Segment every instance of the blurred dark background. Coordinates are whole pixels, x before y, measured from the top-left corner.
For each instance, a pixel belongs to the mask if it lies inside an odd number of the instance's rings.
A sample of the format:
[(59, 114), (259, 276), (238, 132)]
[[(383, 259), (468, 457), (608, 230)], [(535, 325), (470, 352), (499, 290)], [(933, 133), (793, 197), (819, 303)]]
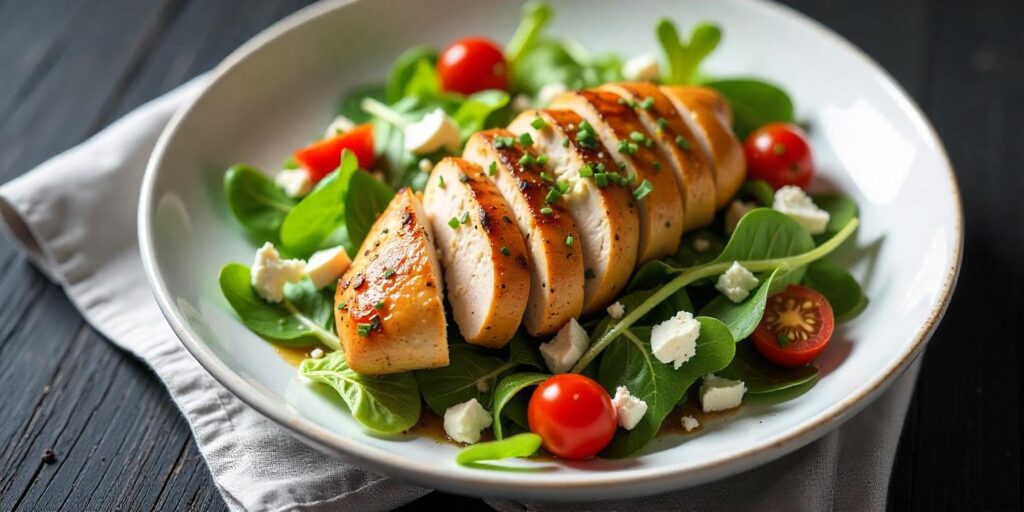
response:
[[(926, 361), (904, 431), (889, 490), (891, 510), (1021, 510), (1021, 331), (1024, 246), (1024, 58), (1024, 1), (893, 1), (821, 2), (802, 0), (785, 2), (848, 38), (886, 68), (922, 107), (937, 129), (953, 161), (963, 195), (966, 230), (964, 265), (951, 307), (924, 356)], [(159, 382), (146, 367), (110, 344), (84, 323), (60, 289), (31, 267), (6, 238), (0, 238), (0, 510), (113, 510), (117, 509), (220, 510), (225, 508), (182, 418)], [(249, 37), (308, 2), (257, 0), (0, 0), (0, 182), (5, 182), (83, 140), (130, 110), (213, 66)], [(406, 507), (411, 509), (485, 509), (479, 500), (434, 493)], [(44, 449), (53, 447), (59, 459), (56, 464), (41, 464)]]

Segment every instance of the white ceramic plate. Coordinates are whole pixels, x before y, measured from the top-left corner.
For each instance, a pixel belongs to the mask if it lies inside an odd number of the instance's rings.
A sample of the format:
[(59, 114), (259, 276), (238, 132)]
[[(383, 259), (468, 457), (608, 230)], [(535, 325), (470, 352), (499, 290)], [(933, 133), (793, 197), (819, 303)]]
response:
[(213, 82), (194, 102), (184, 107), (165, 130), (151, 159), (142, 192), (139, 223), (143, 258), (160, 306), (183, 343), (206, 369), (234, 394), (311, 445), (379, 471), (426, 486), (467, 494), (566, 500), (598, 499), (652, 493), (694, 485), (753, 467), (809, 443), (861, 409), (889, 385), (921, 351), (949, 301), (960, 261), (962, 232), (959, 197), (949, 162), (931, 126), (894, 81), (858, 50), (822, 26), (781, 6), (745, 0), (707, 2), (668, 0), (630, 3), (628, 16), (622, 16), (623, 3), (610, 0), (568, 4), (558, 1), (551, 33), (572, 36), (594, 51), (614, 50), (624, 55), (657, 51), (653, 26), (659, 16), (671, 16), (685, 29), (705, 19), (724, 26), (723, 45), (706, 64), (713, 74), (762, 76), (782, 84), (794, 97), (801, 118), (810, 122), (820, 187), (840, 189), (860, 203), (862, 223), (853, 248), (843, 252), (872, 302), (856, 321), (843, 325), (820, 361), (824, 375), (815, 387), (796, 400), (772, 406), (745, 406), (740, 413), (711, 422), (699, 435), (658, 438), (640, 457), (622, 461), (596, 460), (578, 464), (545, 464), (546, 471), (509, 473), (468, 469), (454, 464), (455, 447), (423, 438), (384, 439), (367, 435), (338, 404), (310, 392), (270, 345), (242, 327), (217, 289), (216, 273), (225, 262), (250, 261), (254, 248), (228, 214), (222, 199), (222, 171), (235, 162), (247, 162), (271, 171), (293, 150), (323, 132), (343, 91), (367, 82), (382, 80), (400, 51), (418, 44), (442, 46), (457, 37), (479, 34), (506, 41), (519, 21), (519, 3), (460, 0), (427, 5), (417, 0), (379, 0), (356, 2), (336, 1), (311, 6), (272, 26), (236, 51), (216, 70)]

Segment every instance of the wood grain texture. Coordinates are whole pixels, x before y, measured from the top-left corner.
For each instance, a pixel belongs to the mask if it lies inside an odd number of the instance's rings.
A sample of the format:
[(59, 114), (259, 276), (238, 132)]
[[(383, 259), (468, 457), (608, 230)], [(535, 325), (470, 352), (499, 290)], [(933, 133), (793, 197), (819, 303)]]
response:
[[(1019, 510), (1021, 471), (1021, 315), (1024, 249), (1024, 174), (1016, 167), (1024, 156), (1024, 4), (1018, 1), (963, 2), (912, 0), (897, 2), (826, 2), (787, 0), (790, 5), (847, 37), (891, 72), (926, 111), (945, 142), (960, 181), (966, 215), (966, 253), (960, 283), (952, 305), (928, 349), (918, 389), (909, 414), (890, 487), (891, 510)], [(0, 510), (221, 510), (225, 508), (185, 424), (157, 378), (142, 364), (112, 346), (83, 322), (61, 291), (31, 267), (6, 239), (0, 239)], [(0, 181), (7, 181), (80, 141), (137, 106), (208, 69), (256, 32), (308, 2), (263, 0), (143, 0), (128, 2), (109, 0), (0, 0)], [(408, 505), (402, 510), (487, 509), (483, 501), (435, 493)], [(49, 447), (57, 454), (55, 463), (43, 464), (42, 453)]]

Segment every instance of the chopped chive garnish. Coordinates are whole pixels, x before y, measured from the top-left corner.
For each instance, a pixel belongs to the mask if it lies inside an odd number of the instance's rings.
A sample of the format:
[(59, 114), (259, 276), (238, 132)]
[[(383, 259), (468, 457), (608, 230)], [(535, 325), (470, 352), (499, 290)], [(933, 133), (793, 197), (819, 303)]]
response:
[(536, 163), (540, 165), (545, 165), (548, 161), (549, 157), (546, 155), (541, 155), (536, 158)]
[(618, 150), (620, 153), (629, 154), (631, 155), (636, 153), (638, 149), (637, 143), (623, 140), (618, 142)]
[(542, 215), (546, 216), (550, 216), (553, 212), (552, 208), (548, 207), (542, 207), (540, 211)]
[(385, 270), (384, 274), (384, 278), (387, 279), (392, 277), (395, 273), (396, 272), (392, 269), (389, 268)]
[(579, 171), (579, 175), (584, 178), (591, 177), (594, 175), (593, 168), (590, 164), (586, 164)]
[(541, 172), (540, 175), (541, 180), (548, 183), (554, 183), (555, 180), (549, 174), (545, 172)]
[(342, 310), (346, 308), (347, 304), (347, 302), (341, 302), (337, 307), (338, 310)]
[(384, 301), (382, 300), (383, 301), (379, 301), (375, 304), (375, 308), (378, 309), (383, 309), (385, 305)]
[(511, 253), (510, 249), (506, 246), (502, 246), (500, 249), (501, 254), (503, 254), (505, 256), (509, 256)]
[(385, 228), (382, 230), (382, 234), (388, 234), (389, 232), (389, 228)]
[(639, 103), (639, 107), (645, 110), (649, 110), (653, 107), (654, 103), (654, 98), (648, 96)]
[(368, 323), (358, 323), (357, 326), (357, 331), (359, 335), (365, 337), (369, 335), (372, 329), (372, 325)]
[(550, 204), (555, 202), (561, 198), (562, 194), (555, 188), (551, 188), (545, 198), (546, 203)]
[(677, 146), (684, 150), (688, 150), (691, 149), (691, 144), (687, 139), (682, 136), (676, 136), (675, 142)]
[(515, 140), (512, 136), (500, 136), (494, 138), (494, 144), (495, 148), (499, 149), (511, 147), (515, 144)]
[(632, 141), (637, 142), (642, 142), (642, 141), (646, 140), (646, 136), (640, 132), (638, 131), (632, 131), (629, 136)]
[(570, 233), (565, 239), (565, 245), (571, 247), (574, 243), (574, 238)]
[(636, 102), (629, 100), (625, 98), (619, 98), (617, 102), (621, 105), (630, 106), (628, 107), (635, 108), (636, 106)]
[(619, 170), (622, 172), (625, 172), (626, 170), (626, 164), (623, 162), (619, 162), (617, 165)]
[(563, 138), (561, 142), (562, 147), (568, 147), (570, 142), (568, 138), (566, 137), (567, 138)]
[(668, 123), (666, 119), (662, 117), (659, 117), (656, 122), (657, 123), (657, 127), (663, 129), (667, 127)]
[(519, 160), (519, 164), (524, 166), (533, 165), (537, 162), (532, 155), (526, 152)]
[(646, 138), (643, 144), (646, 148), (650, 148), (652, 147), (654, 142), (652, 139), (648, 138)]
[(444, 188), (446, 188), (445, 180), (444, 180), (443, 176), (438, 175), (438, 186), (443, 189)]
[(535, 129), (540, 129), (544, 128), (547, 124), (542, 118), (538, 117), (531, 122), (531, 126)]
[(597, 164), (596, 169), (597, 172), (604, 172), (606, 171), (606, 167), (604, 163), (602, 162)]
[(521, 145), (526, 146), (531, 146), (534, 142), (530, 134), (525, 132), (520, 134), (518, 140)]
[(585, 269), (585, 271), (584, 275), (585, 279), (592, 279), (596, 276), (593, 270), (588, 268), (589, 269)]
[(566, 193), (569, 189), (570, 188), (568, 183), (566, 182), (557, 182), (555, 185), (556, 189), (562, 194)]
[(469, 181), (469, 177), (465, 174), (461, 174), (461, 172), (458, 178), (460, 182), (465, 183)]
[(451, 228), (455, 229), (459, 227), (460, 226), (460, 222), (459, 221), (456, 217), (452, 217), (448, 222), (448, 224)]
[(469, 217), (469, 212), (467, 211), (468, 212), (463, 212), (459, 220), (462, 223), (460, 224), (464, 224), (468, 223)]
[(651, 165), (654, 170), (660, 170), (662, 166), (660, 161), (655, 160), (651, 162)]
[(497, 166), (496, 162), (492, 162), (489, 164), (488, 169), (488, 176), (492, 176), (496, 175)]
[(637, 188), (633, 190), (633, 197), (638, 200), (642, 199), (648, 195), (653, 189), (653, 185), (645, 178)]
[(594, 180), (598, 187), (603, 187), (608, 185), (608, 174), (603, 172), (594, 174)]
[(596, 133), (593, 127), (587, 120), (582, 120), (579, 126), (579, 131), (593, 134)]

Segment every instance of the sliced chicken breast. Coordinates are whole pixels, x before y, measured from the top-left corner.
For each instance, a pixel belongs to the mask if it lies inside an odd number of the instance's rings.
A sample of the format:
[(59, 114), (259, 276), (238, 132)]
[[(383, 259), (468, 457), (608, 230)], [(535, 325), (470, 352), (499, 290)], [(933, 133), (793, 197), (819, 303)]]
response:
[[(617, 165), (590, 126), (577, 114), (568, 110), (525, 110), (509, 125), (509, 132), (530, 135), (525, 145), (535, 147), (541, 161), (529, 164), (545, 169), (550, 175), (549, 193), (553, 202), (564, 202), (579, 231), (579, 239), (565, 239), (565, 245), (579, 244), (584, 259), (585, 277), (583, 313), (601, 310), (623, 290), (636, 264), (639, 235), (639, 220), (635, 201), (627, 184)], [(589, 169), (593, 176), (581, 178), (580, 169)], [(603, 186), (599, 186), (598, 175), (609, 181)], [(565, 192), (558, 193), (560, 186)]]
[(717, 92), (709, 88), (682, 86), (664, 86), (660, 89), (670, 97), (682, 115), (691, 120), (703, 136), (702, 147), (709, 155), (714, 164), (716, 184), (716, 204), (720, 208), (726, 205), (738, 191), (746, 177), (746, 162), (742, 145), (732, 130), (732, 112), (726, 100)]
[(542, 180), (540, 166), (520, 164), (526, 154), (535, 160), (538, 155), (531, 149), (515, 143), (515, 134), (506, 130), (496, 129), (474, 133), (466, 143), (463, 158), (479, 165), (494, 182), (513, 212), (513, 217), (526, 244), (530, 266), (530, 284), (523, 325), (532, 336), (550, 335), (556, 332), (571, 319), (581, 314), (584, 300), (584, 264), (579, 244), (566, 245), (565, 239), (580, 239), (575, 223), (561, 202), (547, 204), (545, 200), (550, 185)]
[(530, 287), (530, 273), (526, 247), (513, 213), (493, 181), (489, 180), (480, 166), (460, 158), (449, 157), (442, 160), (434, 167), (424, 191), (423, 205), (433, 229), (434, 239), (443, 267), (448, 298), (456, 324), (466, 342), (499, 349), (511, 339), (519, 327), (528, 299)]
[(374, 224), (351, 265), (342, 277), (337, 288), (335, 303), (336, 325), (349, 367), (359, 373), (375, 375), (446, 366), (449, 362), (440, 267), (435, 255), (431, 228), (419, 200), (407, 189), (402, 189)]
[[(659, 152), (654, 140), (632, 107), (619, 101), (620, 97), (612, 92), (596, 90), (584, 90), (564, 93), (553, 100), (551, 108), (563, 108), (571, 110), (590, 123), (616, 163), (625, 168), (626, 175), (637, 176), (632, 186), (635, 192), (634, 197), (641, 193), (646, 194), (636, 200), (639, 220), (638, 264), (676, 252), (682, 235), (684, 215), (683, 200), (673, 171)], [(636, 190), (646, 180), (650, 185)]]
[(644, 125), (653, 134), (664, 160), (670, 164), (683, 194), (685, 229), (689, 230), (708, 225), (713, 219), (716, 207), (716, 188), (712, 161), (706, 151), (702, 149), (702, 135), (695, 134), (689, 122), (682, 117), (668, 96), (661, 92), (656, 85), (646, 82), (628, 82), (603, 85), (600, 89), (612, 92), (636, 107), (636, 111)]

